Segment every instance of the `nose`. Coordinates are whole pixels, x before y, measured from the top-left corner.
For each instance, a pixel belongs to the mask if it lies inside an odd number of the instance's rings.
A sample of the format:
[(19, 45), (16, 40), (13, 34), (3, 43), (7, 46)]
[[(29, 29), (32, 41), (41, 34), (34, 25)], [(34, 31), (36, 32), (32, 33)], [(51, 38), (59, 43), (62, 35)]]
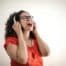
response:
[(27, 22), (32, 23), (32, 19), (30, 18), (26, 19)]

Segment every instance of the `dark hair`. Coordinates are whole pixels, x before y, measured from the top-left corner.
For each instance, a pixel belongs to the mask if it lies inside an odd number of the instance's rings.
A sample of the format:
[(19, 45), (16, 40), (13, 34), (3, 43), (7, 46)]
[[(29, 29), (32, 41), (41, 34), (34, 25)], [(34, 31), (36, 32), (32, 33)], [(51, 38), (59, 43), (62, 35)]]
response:
[[(27, 11), (22, 10), (21, 11), (12, 13), (9, 17), (6, 23), (5, 32), (5, 38), (10, 37), (8, 36), (12, 36), (17, 37), (16, 32), (13, 30), (12, 26), (14, 23), (13, 19), (15, 15), (15, 20), (18, 21), (20, 21), (20, 14), (25, 12)], [(31, 30), (29, 38), (31, 39), (35, 39), (35, 36), (33, 32)], [(23, 26), (22, 29), (24, 32)]]

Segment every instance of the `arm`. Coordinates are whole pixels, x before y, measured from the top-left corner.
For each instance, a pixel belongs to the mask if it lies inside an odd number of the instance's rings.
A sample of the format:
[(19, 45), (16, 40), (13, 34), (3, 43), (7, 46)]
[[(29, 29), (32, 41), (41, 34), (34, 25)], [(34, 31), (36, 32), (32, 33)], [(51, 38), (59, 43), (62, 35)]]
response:
[(20, 28), (18, 22), (16, 22), (18, 23), (13, 25), (14, 30), (17, 32), (18, 42), (19, 40), (18, 44), (19, 42), (18, 46), (15, 45), (10, 43), (7, 45), (7, 49), (6, 50), (9, 56), (14, 60), (21, 64), (26, 64), (28, 59), (28, 54), (26, 45), (24, 40), (23, 37), (22, 31), (18, 28)]
[(35, 22), (33, 22), (34, 28), (33, 32), (34, 30), (34, 34), (36, 38), (40, 52), (41, 52), (42, 56), (48, 56), (49, 52), (49, 48), (47, 44), (46, 45), (45, 41), (42, 40), (38, 33), (36, 29), (36, 25)]
[(39, 49), (43, 57), (44, 56), (48, 56), (49, 54), (49, 48), (47, 44), (43, 41), (39, 35), (40, 34), (35, 34), (36, 39), (38, 44)]
[(18, 35), (18, 39), (19, 43), (17, 50), (17, 56), (18, 58), (23, 60), (23, 63), (26, 63), (28, 59), (28, 56), (27, 47), (23, 37), (22, 33)]

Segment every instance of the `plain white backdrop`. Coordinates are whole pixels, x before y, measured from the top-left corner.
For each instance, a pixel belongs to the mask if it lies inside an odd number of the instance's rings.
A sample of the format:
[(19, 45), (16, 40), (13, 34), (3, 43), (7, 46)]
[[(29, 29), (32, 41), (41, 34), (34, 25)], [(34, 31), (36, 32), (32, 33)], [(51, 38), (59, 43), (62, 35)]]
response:
[(5, 51), (3, 47), (4, 43), (4, 37), (5, 29), (5, 25), (6, 21), (10, 14), (16, 11), (23, 10), (25, 10), (31, 13), (34, 17), (34, 19), (37, 25), (37, 29), (39, 33), (43, 40), (47, 42), (47, 43), (50, 48), (50, 54), (49, 56), (45, 58), (46, 57), (43, 57), (43, 61), (45, 66), (66, 66), (66, 1), (64, 0), (0, 0), (0, 66), (9, 66), (10, 62), (9, 58)]

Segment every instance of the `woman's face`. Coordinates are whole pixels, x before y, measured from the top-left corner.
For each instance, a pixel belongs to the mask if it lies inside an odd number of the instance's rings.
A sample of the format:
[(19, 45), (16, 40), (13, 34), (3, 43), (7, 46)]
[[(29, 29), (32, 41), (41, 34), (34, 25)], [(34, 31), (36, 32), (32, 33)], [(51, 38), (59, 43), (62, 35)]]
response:
[(32, 16), (27, 12), (22, 12), (24, 13), (20, 14), (20, 21), (21, 25), (24, 29), (26, 31), (33, 31), (33, 23)]

